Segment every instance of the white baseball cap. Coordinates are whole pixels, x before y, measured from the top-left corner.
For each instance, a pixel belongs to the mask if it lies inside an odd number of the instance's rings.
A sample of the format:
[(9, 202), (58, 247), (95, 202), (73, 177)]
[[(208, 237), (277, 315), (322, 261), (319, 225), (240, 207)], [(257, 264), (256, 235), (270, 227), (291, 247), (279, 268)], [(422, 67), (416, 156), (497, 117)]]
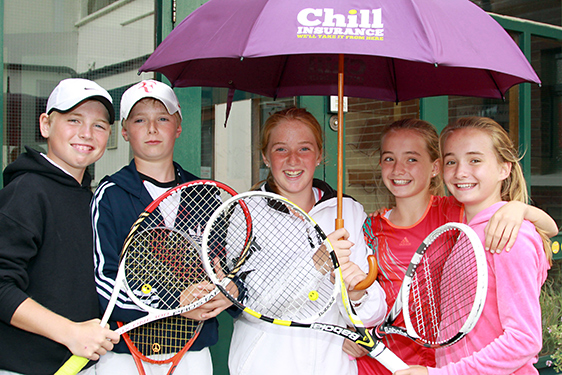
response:
[(134, 105), (140, 100), (144, 98), (153, 98), (159, 100), (166, 108), (169, 114), (172, 115), (178, 111), (180, 118), (182, 118), (180, 105), (177, 97), (172, 88), (165, 83), (154, 80), (144, 80), (129, 88), (123, 93), (120, 104), (120, 117), (122, 121), (127, 119)]
[(107, 109), (109, 113), (109, 121), (112, 125), (115, 119), (115, 112), (110, 94), (103, 88), (96, 83), (90, 80), (79, 78), (69, 78), (61, 81), (59, 83), (51, 93), (47, 102), (46, 113), (49, 114), (54, 110), (63, 113), (67, 112), (85, 100), (92, 99), (100, 101)]

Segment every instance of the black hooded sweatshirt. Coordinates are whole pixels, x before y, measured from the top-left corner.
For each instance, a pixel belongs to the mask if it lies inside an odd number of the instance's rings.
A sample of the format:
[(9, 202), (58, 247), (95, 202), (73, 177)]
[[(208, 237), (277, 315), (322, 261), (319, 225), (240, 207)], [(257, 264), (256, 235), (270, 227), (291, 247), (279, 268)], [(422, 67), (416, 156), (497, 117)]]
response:
[(52, 374), (72, 355), (66, 347), (46, 338), (11, 326), (10, 322), (15, 311), (24, 300), (31, 298), (45, 307), (73, 321), (89, 320), (100, 316), (94, 280), (93, 251), (93, 238), (89, 209), (92, 193), (89, 186), (92, 179), (86, 171), (81, 185), (71, 176), (51, 163), (39, 153), (27, 147), (26, 152), (4, 170), (4, 187), (0, 192), (0, 369), (26, 374)]

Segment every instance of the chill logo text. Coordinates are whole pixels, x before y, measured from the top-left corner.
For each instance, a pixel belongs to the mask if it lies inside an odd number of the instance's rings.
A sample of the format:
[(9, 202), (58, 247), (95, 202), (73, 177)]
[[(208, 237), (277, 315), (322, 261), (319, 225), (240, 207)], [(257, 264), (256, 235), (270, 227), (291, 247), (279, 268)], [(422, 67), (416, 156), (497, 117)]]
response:
[(307, 38), (320, 39), (350, 39), (373, 40), (383, 40), (384, 34), (384, 29), (382, 19), (382, 9), (375, 9), (349, 10), (347, 15), (335, 13), (334, 9), (327, 8), (321, 9), (307, 8), (300, 11), (297, 16), (298, 25), (297, 37), (303, 39)]

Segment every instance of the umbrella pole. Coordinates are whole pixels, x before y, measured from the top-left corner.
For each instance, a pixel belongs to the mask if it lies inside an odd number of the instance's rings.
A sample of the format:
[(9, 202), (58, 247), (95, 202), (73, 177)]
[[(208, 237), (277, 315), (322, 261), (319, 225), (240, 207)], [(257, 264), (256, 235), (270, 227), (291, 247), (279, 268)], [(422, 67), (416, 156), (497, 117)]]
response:
[[(339, 229), (344, 227), (344, 223), (342, 211), (343, 201), (343, 170), (344, 148), (344, 101), (343, 97), (344, 85), (344, 55), (339, 53), (338, 70), (338, 116), (337, 161), (337, 214), (335, 228)], [(357, 290), (363, 290), (371, 286), (376, 279), (378, 272), (378, 264), (374, 255), (369, 255), (368, 257), (369, 271), (367, 277), (356, 285), (353, 289)]]
[(337, 215), (335, 228), (339, 229), (344, 227), (344, 222), (342, 212), (343, 190), (343, 156), (344, 151), (343, 144), (344, 140), (343, 117), (343, 99), (344, 77), (344, 55), (339, 53), (338, 74), (338, 121), (337, 144)]

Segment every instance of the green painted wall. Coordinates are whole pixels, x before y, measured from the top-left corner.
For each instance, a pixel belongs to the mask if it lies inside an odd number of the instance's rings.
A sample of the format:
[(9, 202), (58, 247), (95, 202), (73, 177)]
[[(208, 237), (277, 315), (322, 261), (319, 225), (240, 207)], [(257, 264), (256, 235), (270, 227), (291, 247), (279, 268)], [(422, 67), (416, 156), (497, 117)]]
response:
[(182, 111), (183, 120), (182, 121), (182, 134), (176, 141), (174, 156), (174, 160), (180, 164), (185, 169), (199, 177), (201, 170), (201, 88), (195, 87), (193, 88), (185, 88), (175, 89)]
[(427, 121), (434, 125), (439, 133), (448, 123), (448, 96), (441, 96), (437, 97), (424, 98), (420, 99), (420, 119)]

